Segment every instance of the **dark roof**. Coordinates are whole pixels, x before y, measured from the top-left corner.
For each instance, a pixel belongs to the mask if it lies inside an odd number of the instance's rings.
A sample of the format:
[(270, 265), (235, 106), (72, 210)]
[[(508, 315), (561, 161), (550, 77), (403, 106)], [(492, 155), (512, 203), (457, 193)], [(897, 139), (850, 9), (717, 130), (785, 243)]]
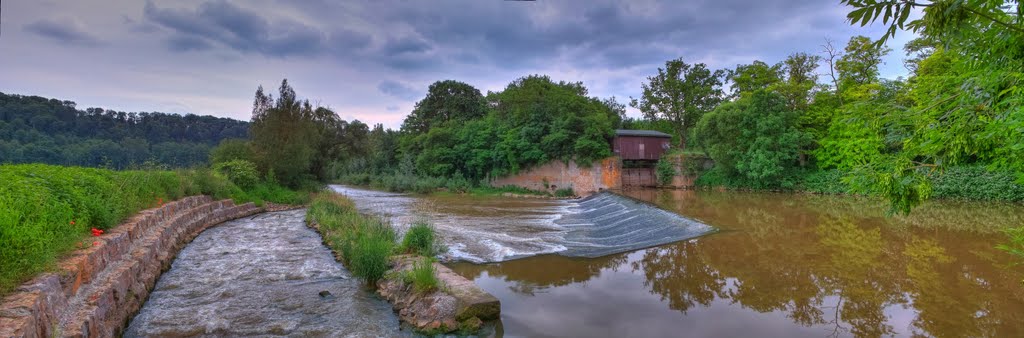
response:
[(615, 132), (616, 136), (631, 136), (646, 137), (650, 137), (671, 138), (672, 136), (668, 134), (657, 131), (649, 130), (637, 130), (621, 129), (617, 129)]

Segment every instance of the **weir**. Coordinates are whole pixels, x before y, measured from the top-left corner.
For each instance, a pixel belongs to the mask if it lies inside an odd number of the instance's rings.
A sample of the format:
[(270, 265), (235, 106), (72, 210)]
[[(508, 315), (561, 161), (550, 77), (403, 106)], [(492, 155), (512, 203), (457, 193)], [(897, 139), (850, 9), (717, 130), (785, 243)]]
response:
[(498, 262), (545, 254), (557, 254), (575, 257), (596, 257), (635, 250), (698, 237), (714, 232), (715, 228), (639, 200), (606, 191), (578, 200), (516, 199), (480, 196), (422, 196), (388, 193), (335, 185), (331, 189), (351, 198), (361, 212), (379, 215), (390, 220), (401, 231), (413, 222), (424, 220), (433, 224), (439, 237), (449, 249), (447, 256), (453, 260), (463, 260), (477, 263)]
[(566, 250), (558, 253), (567, 256), (591, 258), (631, 251), (699, 237), (717, 231), (713, 227), (662, 209), (642, 201), (605, 191), (578, 201), (568, 202), (574, 204), (565, 215), (554, 222), (566, 228), (565, 243)]

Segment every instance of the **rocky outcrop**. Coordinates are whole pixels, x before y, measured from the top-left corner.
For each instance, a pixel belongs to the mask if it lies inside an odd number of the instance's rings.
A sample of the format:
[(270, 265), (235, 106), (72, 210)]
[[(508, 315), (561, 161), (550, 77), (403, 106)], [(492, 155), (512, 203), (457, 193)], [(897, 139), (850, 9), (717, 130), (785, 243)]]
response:
[(403, 271), (411, 270), (414, 263), (423, 257), (406, 255), (392, 257), (394, 268), (388, 273), (388, 277), (377, 282), (377, 292), (391, 303), (403, 322), (410, 324), (418, 331), (430, 333), (444, 333), (458, 331), (466, 333), (478, 331), (484, 320), (498, 319), (500, 312), (500, 303), (498, 299), (478, 287), (471, 281), (457, 274), (439, 263), (433, 263), (437, 278), (442, 285), (441, 289), (426, 293), (418, 293), (411, 285), (404, 282), (400, 276)]
[(138, 311), (160, 274), (168, 268), (179, 250), (205, 229), (228, 220), (247, 216), (261, 211), (251, 203), (236, 206), (230, 200), (214, 201), (208, 196), (189, 197), (141, 212), (126, 222), (98, 237), (93, 237), (93, 246), (78, 251), (61, 262), (56, 272), (44, 274), (23, 285), (13, 294), (4, 298), (0, 306), (0, 337), (112, 337), (118, 335), (132, 315)]

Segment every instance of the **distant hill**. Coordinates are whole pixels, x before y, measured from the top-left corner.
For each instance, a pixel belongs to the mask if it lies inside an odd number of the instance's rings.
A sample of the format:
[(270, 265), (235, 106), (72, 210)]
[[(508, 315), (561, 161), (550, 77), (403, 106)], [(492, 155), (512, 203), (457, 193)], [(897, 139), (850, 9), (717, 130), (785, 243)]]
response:
[(172, 167), (187, 167), (207, 163), (208, 151), (222, 140), (233, 138), (248, 138), (249, 122), (211, 116), (184, 115), (153, 112), (127, 113), (99, 108), (77, 109), (75, 102), (33, 96), (0, 93), (0, 164), (15, 163), (40, 163), (121, 169), (130, 168), (148, 161)]

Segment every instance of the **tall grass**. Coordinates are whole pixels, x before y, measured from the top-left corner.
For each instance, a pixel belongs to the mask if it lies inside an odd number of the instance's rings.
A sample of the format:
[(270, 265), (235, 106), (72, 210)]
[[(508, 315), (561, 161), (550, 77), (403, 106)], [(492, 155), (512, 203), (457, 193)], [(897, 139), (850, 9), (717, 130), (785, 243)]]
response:
[(396, 234), (389, 224), (381, 219), (366, 217), (358, 213), (351, 200), (339, 195), (328, 193), (323, 193), (314, 197), (307, 212), (307, 220), (319, 224), (321, 233), (331, 247), (341, 254), (343, 262), (348, 265), (353, 274), (363, 279), (369, 284), (373, 284), (382, 277), (390, 267), (389, 259), (396, 246)]
[(441, 283), (436, 275), (436, 270), (433, 264), (434, 260), (431, 258), (424, 258), (414, 262), (412, 268), (403, 272), (401, 276), (402, 280), (407, 284), (411, 284), (415, 291), (422, 294), (437, 290), (441, 287)]
[[(115, 226), (131, 214), (184, 196), (205, 194), (218, 198), (234, 198), (237, 202), (272, 200), (277, 202), (278, 195), (256, 192), (251, 194), (239, 188), (226, 179), (207, 169), (181, 170), (177, 171), (151, 170), (114, 171), (103, 169), (59, 166), (38, 164), (0, 165), (0, 295), (5, 294), (35, 275), (52, 267), (59, 257), (74, 249), (87, 236), (91, 228), (106, 229)], [(291, 200), (301, 200), (291, 195)]]
[(404, 235), (402, 243), (402, 251), (409, 253), (415, 253), (424, 256), (432, 256), (436, 253), (434, 229), (430, 224), (423, 221), (418, 221), (412, 225)]

